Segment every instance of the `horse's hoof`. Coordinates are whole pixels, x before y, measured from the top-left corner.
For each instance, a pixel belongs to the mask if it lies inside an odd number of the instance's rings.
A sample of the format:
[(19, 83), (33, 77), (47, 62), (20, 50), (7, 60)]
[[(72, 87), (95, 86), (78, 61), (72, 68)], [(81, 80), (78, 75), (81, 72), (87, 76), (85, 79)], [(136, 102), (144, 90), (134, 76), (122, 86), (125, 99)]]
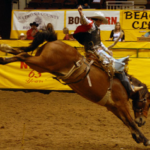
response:
[(150, 140), (149, 140), (145, 143), (143, 144), (146, 146), (150, 146)]

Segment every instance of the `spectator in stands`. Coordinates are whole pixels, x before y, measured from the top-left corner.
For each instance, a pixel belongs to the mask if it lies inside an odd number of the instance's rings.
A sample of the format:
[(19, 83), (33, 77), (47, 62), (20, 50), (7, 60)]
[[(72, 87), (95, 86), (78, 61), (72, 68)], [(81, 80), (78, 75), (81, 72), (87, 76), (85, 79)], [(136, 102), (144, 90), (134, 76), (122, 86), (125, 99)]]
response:
[(27, 36), (23, 33), (21, 33), (18, 38), (20, 40), (25, 40)]
[[(150, 37), (150, 31), (148, 32), (143, 36), (146, 37)], [(150, 29), (150, 22), (148, 25), (148, 29)]]
[(143, 36), (146, 37), (150, 37), (150, 32), (148, 32)]
[(31, 29), (30, 28), (27, 32), (27, 39), (29, 40), (33, 40), (34, 38), (34, 37), (38, 31), (37, 29), (38, 25), (36, 22), (32, 22), (34, 23), (30, 23)]
[(86, 9), (90, 8), (89, 4), (89, 0), (78, 0), (78, 6), (77, 6), (78, 8), (81, 4), (82, 8)]
[[(111, 31), (110, 37), (109, 40), (113, 40), (114, 41), (120, 36), (121, 32), (125, 33), (124, 32), (121, 28), (120, 22), (117, 22), (115, 25), (115, 29)], [(121, 41), (125, 41), (125, 35), (123, 34), (122, 38), (118, 40)]]
[(63, 28), (63, 33), (65, 34), (65, 38), (64, 36), (63, 40), (76, 40), (73, 36), (74, 32), (73, 31), (70, 35), (69, 33), (69, 29), (66, 27)]
[(69, 40), (70, 39), (69, 34), (69, 29), (66, 27), (63, 28), (63, 32), (65, 35), (66, 36), (62, 39), (65, 40)]
[(42, 30), (41, 28), (41, 32), (46, 32), (47, 33), (55, 31), (54, 30), (53, 25), (50, 23), (48, 23)]

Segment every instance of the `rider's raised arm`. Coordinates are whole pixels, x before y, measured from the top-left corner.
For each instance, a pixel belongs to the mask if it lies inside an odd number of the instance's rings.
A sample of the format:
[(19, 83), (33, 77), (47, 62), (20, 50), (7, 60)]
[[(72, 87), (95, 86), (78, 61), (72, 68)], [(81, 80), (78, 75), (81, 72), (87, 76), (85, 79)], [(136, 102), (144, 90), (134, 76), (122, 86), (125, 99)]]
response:
[(88, 19), (85, 15), (84, 15), (80, 17), (80, 22), (82, 25), (86, 25), (93, 24), (93, 21)]
[[(93, 24), (93, 21), (88, 19), (83, 13), (82, 11), (82, 7), (81, 4), (78, 8), (78, 10), (80, 17), (80, 22), (82, 25), (86, 25)], [(91, 27), (92, 27), (92, 26), (91, 25)]]

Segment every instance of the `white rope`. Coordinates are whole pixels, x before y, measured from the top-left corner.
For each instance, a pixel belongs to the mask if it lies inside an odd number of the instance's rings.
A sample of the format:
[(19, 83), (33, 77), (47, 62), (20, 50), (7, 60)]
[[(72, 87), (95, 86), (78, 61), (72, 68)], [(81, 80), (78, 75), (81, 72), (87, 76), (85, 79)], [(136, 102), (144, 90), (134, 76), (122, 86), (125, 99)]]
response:
[(81, 60), (80, 60), (76, 62), (76, 65), (73, 65), (73, 66), (65, 76), (59, 76), (56, 78), (60, 79), (65, 80), (70, 77), (73, 73), (74, 72), (82, 66), (82, 62), (80, 65)]
[[(89, 73), (87, 76), (88, 83), (91, 88), (92, 86), (91, 80), (89, 75)], [(94, 60), (91, 60), (88, 67), (87, 68), (87, 72), (89, 70), (91, 65), (93, 64)]]
[(120, 35), (115, 41), (112, 45), (108, 46), (108, 50), (109, 49), (115, 46), (119, 40), (121, 37), (122, 39), (122, 37), (124, 33), (122, 32), (121, 31)]

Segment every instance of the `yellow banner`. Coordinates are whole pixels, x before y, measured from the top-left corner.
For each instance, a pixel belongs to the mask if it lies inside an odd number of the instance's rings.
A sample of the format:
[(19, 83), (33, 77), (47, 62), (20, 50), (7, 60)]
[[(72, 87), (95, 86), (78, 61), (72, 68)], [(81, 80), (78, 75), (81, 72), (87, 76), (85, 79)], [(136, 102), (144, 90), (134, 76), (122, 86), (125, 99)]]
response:
[(122, 17), (121, 25), (123, 30), (125, 31), (125, 41), (137, 41), (137, 37), (140, 37), (144, 35), (145, 33), (149, 31), (148, 27), (150, 16), (150, 11), (147, 10), (147, 11), (130, 10), (129, 10), (122, 10), (120, 14)]
[(34, 89), (51, 90), (71, 90), (69, 87), (60, 83), (56, 80), (55, 80), (51, 77), (55, 77), (51, 74), (47, 73), (39, 73), (35, 71), (28, 67), (25, 63), (21, 62), (15, 62), (5, 65), (1, 65), (0, 70), (0, 88), (3, 89)]
[(150, 11), (141, 11), (129, 10), (126, 10), (122, 11), (123, 20), (122, 24), (122, 28), (126, 30), (126, 29), (130, 30), (128, 29), (132, 30), (135, 29), (135, 30), (137, 29), (144, 30), (148, 28), (149, 21), (150, 17)]
[[(66, 85), (64, 85), (60, 83), (56, 80), (52, 78), (53, 76), (52, 74), (48, 73), (39, 73), (29, 68), (25, 63), (21, 62), (15, 62), (5, 65), (1, 65), (0, 70), (0, 89), (28, 89), (47, 90), (72, 90)], [(135, 77), (148, 86), (150, 86), (150, 82), (149, 78), (150, 74), (150, 70), (148, 69), (150, 65), (150, 59), (142, 59), (132, 58), (130, 62), (129, 63), (129, 74), (133, 75)]]

